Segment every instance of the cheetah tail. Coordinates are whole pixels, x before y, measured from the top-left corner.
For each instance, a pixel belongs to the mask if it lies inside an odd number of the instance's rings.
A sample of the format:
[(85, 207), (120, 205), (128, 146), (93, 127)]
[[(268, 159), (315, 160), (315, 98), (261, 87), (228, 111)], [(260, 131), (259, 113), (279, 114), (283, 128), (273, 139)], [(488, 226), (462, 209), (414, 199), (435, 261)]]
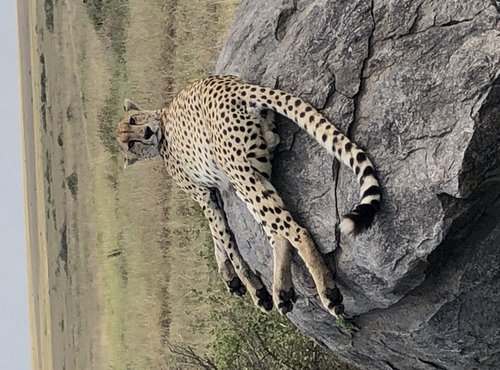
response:
[[(270, 109), (292, 120), (320, 143), (326, 150), (354, 172), (360, 187), (360, 203), (354, 207), (351, 211), (344, 215), (340, 223), (340, 231), (344, 234), (356, 234), (363, 231), (371, 226), (375, 215), (380, 208), (381, 190), (372, 164), (366, 153), (342, 133), (313, 107), (301, 99), (279, 90), (259, 87), (260, 94), (253, 94), (247, 95), (247, 102), (250, 107), (258, 110), (265, 109)], [(250, 93), (253, 86), (249, 85)]]

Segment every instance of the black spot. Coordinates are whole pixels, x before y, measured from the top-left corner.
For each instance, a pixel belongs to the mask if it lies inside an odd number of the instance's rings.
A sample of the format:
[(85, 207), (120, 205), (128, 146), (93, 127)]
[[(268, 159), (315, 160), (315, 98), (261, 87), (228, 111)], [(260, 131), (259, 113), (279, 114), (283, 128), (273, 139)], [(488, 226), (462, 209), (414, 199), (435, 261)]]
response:
[(301, 104), (301, 100), (300, 99), (296, 99), (294, 103), (295, 107), (299, 107)]
[(305, 111), (308, 112), (312, 111), (312, 107), (310, 106), (306, 106)]
[(374, 175), (374, 171), (373, 167), (369, 166), (368, 166), (364, 169), (362, 177), (366, 177), (369, 176)]
[(356, 157), (356, 160), (361, 163), (362, 162), (366, 160), (367, 158), (365, 154), (366, 153), (360, 152), (359, 152)]
[(352, 148), (352, 143), (349, 142), (345, 144), (345, 150), (346, 152), (350, 152)]
[(381, 194), (381, 190), (380, 189), (377, 185), (374, 185), (369, 188), (363, 193), (362, 198), (364, 198), (368, 196), (375, 195), (379, 195)]
[(325, 142), (327, 141), (328, 136), (325, 134), (323, 134), (322, 137), (322, 141)]
[(273, 193), (274, 195), (274, 191), (270, 190), (266, 190), (262, 193), (265, 198), (269, 198)]

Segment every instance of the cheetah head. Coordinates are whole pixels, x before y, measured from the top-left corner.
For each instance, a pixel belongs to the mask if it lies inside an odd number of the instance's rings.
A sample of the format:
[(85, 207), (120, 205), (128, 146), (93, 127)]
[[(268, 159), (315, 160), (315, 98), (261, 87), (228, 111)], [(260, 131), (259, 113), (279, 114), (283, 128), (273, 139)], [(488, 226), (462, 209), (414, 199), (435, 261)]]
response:
[(118, 124), (117, 131), (117, 139), (120, 150), (124, 157), (124, 168), (141, 160), (155, 158), (159, 153), (159, 143), (162, 137), (161, 122), (159, 115), (152, 111), (141, 110), (137, 105), (130, 100), (126, 99), (124, 103), (124, 107), (125, 113), (122, 119)]

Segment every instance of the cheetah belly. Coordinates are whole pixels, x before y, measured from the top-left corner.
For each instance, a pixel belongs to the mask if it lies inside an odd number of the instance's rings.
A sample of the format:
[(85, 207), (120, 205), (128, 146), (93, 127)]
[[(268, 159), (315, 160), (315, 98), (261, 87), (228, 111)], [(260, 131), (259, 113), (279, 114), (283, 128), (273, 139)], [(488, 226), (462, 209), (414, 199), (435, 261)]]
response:
[(226, 190), (229, 188), (230, 182), (226, 175), (218, 166), (214, 161), (210, 161), (210, 165), (205, 167), (199, 174), (200, 180), (204, 186), (211, 187), (216, 187), (222, 190)]
[(217, 163), (216, 159), (212, 157), (212, 156), (207, 149), (207, 154), (202, 153), (201, 155), (194, 156), (188, 161), (184, 167), (184, 170), (194, 183), (209, 188), (216, 187), (222, 190), (227, 190), (229, 187), (230, 181), (227, 176)]

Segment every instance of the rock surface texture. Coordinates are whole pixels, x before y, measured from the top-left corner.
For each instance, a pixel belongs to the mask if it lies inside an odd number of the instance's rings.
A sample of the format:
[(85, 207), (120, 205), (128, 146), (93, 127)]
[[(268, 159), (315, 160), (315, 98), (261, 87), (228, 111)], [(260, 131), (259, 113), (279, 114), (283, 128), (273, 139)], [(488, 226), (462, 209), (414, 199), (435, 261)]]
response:
[[(235, 74), (250, 82), (282, 88), (306, 99), (368, 152), (375, 165), (384, 190), (382, 209), (371, 229), (356, 238), (336, 238), (335, 228), (339, 215), (346, 212), (358, 201), (358, 187), (348, 168), (338, 168), (330, 156), (294, 125), (284, 120), (280, 126), (281, 142), (274, 163), (273, 182), (298, 221), (309, 229), (319, 248), (334, 260), (338, 281), (344, 294), (346, 309), (361, 329), (351, 337), (342, 334), (336, 327), (332, 318), (319, 305), (311, 278), (297, 257), (293, 267), (294, 281), (300, 297), (288, 319), (340, 357), (364, 369), (500, 369), (500, 2), (489, 0), (345, 0), (244, 0), (217, 64), (217, 73)], [(243, 254), (269, 287), (272, 273), (271, 251), (261, 230), (235, 195), (230, 191), (223, 194), (227, 215)]]

